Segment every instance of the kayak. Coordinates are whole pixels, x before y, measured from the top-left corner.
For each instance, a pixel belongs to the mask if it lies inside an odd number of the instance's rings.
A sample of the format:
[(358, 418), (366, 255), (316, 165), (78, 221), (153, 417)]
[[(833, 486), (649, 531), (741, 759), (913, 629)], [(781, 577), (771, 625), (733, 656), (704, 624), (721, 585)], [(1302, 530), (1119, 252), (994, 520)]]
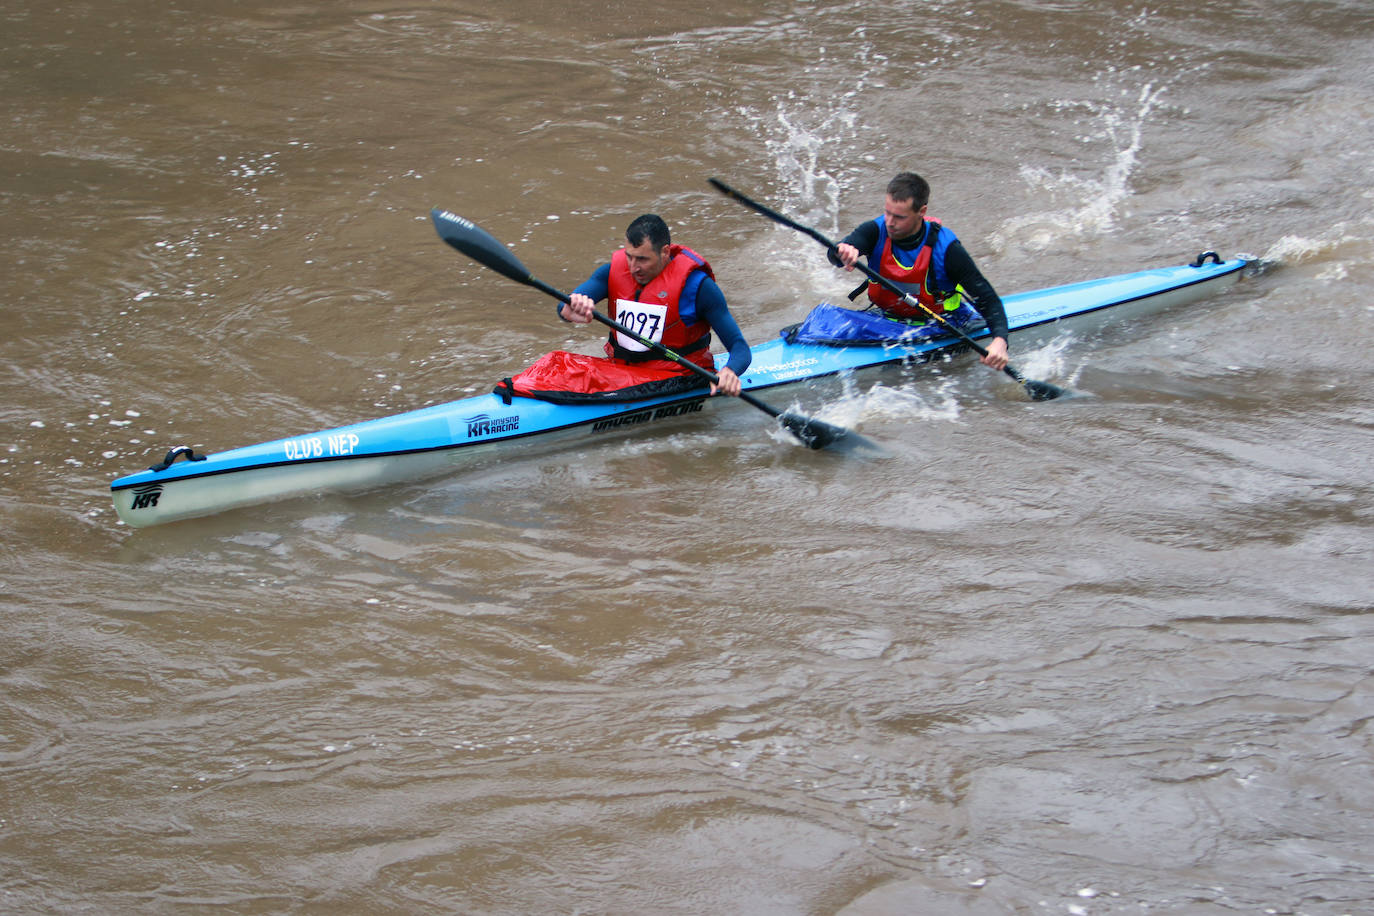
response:
[[(521, 397), (507, 398), (493, 392), (354, 424), (203, 455), (184, 445), (170, 449), (162, 461), (145, 470), (115, 479), (110, 486), (118, 518), (131, 526), (142, 527), (208, 515), (238, 507), (327, 491), (358, 491), (440, 475), (492, 456), (523, 456), (629, 433), (741, 403), (737, 398), (708, 396), (705, 384), (697, 389), (638, 401), (566, 404)], [(1129, 320), (1151, 312), (1202, 300), (1237, 282), (1248, 261), (1205, 252), (1190, 264), (1152, 269), (1010, 295), (1003, 299), (1014, 346), (1032, 346), (1076, 325)], [(924, 362), (970, 348), (965, 340), (949, 336), (878, 346), (843, 346), (789, 342), (780, 335), (753, 347), (753, 361), (741, 381), (745, 392), (780, 390), (844, 374)], [(971, 338), (987, 337), (984, 330), (968, 332)], [(717, 369), (725, 364), (725, 354), (718, 355)]]

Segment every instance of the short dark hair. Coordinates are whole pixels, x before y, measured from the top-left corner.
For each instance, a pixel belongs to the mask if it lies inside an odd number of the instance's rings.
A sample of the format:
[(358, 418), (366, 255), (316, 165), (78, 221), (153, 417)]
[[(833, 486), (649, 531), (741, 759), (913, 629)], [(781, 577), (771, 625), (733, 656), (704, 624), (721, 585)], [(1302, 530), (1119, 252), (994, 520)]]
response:
[(887, 185), (886, 195), (897, 201), (911, 201), (913, 210), (918, 210), (929, 203), (930, 189), (928, 182), (920, 176), (913, 172), (903, 172), (896, 175)]
[(626, 230), (626, 238), (631, 247), (637, 247), (643, 243), (646, 238), (650, 241), (655, 251), (659, 251), (672, 243), (669, 229), (665, 221), (659, 216), (655, 214), (643, 214), (635, 219)]

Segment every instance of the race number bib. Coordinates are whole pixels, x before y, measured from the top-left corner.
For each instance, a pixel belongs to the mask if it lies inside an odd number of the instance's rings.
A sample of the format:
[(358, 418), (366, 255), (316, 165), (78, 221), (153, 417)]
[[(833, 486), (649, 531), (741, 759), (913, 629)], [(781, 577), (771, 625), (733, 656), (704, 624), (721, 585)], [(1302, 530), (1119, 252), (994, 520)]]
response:
[[(667, 306), (630, 300), (618, 299), (616, 303), (616, 321), (643, 337), (656, 343), (661, 343), (667, 314)], [(617, 343), (626, 350), (637, 351), (645, 351), (650, 348), (616, 330)]]

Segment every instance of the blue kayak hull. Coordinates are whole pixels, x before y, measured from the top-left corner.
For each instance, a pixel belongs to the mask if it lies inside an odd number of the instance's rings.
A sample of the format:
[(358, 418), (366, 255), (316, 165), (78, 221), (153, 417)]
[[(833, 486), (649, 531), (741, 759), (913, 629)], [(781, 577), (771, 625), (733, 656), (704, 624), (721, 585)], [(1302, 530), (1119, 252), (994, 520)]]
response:
[[(570, 405), (516, 397), (509, 405), (494, 393), (471, 397), (389, 417), (200, 456), (177, 448), (177, 459), (111, 482), (112, 497), (119, 517), (129, 525), (140, 527), (206, 515), (237, 507), (323, 491), (355, 491), (440, 475), (494, 453), (528, 455), (565, 447), (570, 442), (594, 439), (742, 403), (734, 398), (708, 398), (705, 389), (629, 403)], [(1149, 270), (1007, 296), (1004, 301), (1014, 346), (1027, 347), (1080, 323), (1094, 326), (1106, 319), (1126, 321), (1146, 313), (1203, 299), (1236, 282), (1246, 261), (1200, 258), (1196, 264)], [(833, 346), (786, 343), (780, 336), (753, 347), (753, 362), (742, 380), (745, 390), (757, 393), (849, 372), (926, 360), (967, 348), (959, 339), (943, 338), (899, 346)]]

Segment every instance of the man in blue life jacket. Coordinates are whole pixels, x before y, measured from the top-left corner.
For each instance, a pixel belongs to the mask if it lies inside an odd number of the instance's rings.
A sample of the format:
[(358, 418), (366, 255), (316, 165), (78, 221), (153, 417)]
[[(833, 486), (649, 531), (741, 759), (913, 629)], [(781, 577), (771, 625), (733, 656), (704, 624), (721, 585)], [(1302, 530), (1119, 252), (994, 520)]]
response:
[[(986, 323), (991, 337), (985, 345), (988, 354), (980, 362), (999, 371), (1008, 364), (1008, 325), (1002, 301), (952, 231), (926, 216), (930, 191), (928, 182), (913, 172), (901, 172), (887, 185), (883, 215), (858, 227), (837, 244), (831, 259), (851, 272), (860, 257), (866, 257), (870, 268), (908, 292), (929, 310), (959, 325), (961, 304), (970, 302)], [(880, 284), (869, 282), (866, 295), (886, 316), (903, 321), (921, 320), (930, 316)]]

